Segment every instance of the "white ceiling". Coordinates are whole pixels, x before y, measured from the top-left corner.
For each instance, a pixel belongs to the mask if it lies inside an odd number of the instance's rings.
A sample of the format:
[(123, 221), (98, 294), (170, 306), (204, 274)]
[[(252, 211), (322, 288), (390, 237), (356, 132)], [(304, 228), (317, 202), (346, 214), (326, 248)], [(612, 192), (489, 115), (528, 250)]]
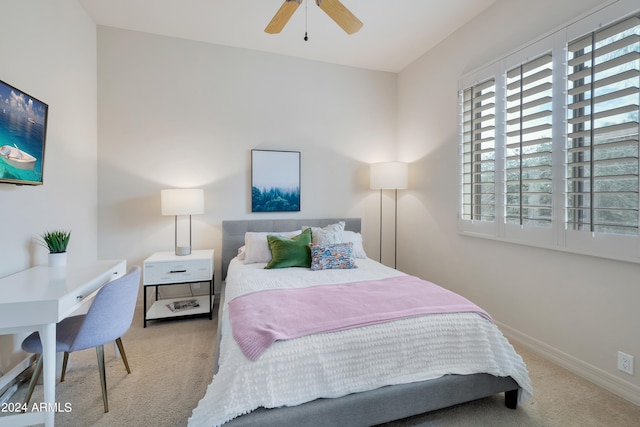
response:
[[(358, 33), (349, 36), (319, 8), (314, 0), (303, 1), (281, 33), (273, 35), (264, 33), (264, 29), (284, 0), (78, 0), (97, 24), (125, 29), (255, 50), (381, 71), (398, 72), (492, 4), (497, 0), (341, 0), (344, 5), (365, 24)], [(305, 42), (305, 15), (309, 40)]]

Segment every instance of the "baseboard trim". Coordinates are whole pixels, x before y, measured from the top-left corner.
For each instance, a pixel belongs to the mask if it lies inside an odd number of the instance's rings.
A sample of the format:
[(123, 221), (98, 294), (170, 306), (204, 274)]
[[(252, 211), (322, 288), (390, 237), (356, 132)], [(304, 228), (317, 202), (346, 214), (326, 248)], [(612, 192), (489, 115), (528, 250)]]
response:
[(568, 354), (508, 326), (499, 322), (495, 322), (509, 340), (525, 347), (529, 350), (583, 378), (584, 378), (596, 384), (634, 404), (640, 406), (640, 387), (633, 384)]
[(0, 391), (11, 385), (15, 380), (23, 371), (29, 367), (33, 359), (33, 355), (31, 355), (26, 357), (4, 375), (0, 377)]

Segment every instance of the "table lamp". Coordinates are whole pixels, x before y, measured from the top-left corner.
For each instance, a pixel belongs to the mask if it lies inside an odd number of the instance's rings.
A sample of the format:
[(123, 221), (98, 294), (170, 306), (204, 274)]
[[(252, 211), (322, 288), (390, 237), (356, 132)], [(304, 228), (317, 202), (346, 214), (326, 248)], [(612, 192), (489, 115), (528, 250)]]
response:
[[(162, 215), (173, 215), (175, 218), (175, 237), (174, 241), (175, 255), (182, 256), (191, 254), (191, 216), (197, 214), (204, 214), (204, 189), (163, 189), (161, 192), (161, 211)], [(180, 215), (189, 215), (189, 246), (178, 246), (178, 230), (177, 222)]]

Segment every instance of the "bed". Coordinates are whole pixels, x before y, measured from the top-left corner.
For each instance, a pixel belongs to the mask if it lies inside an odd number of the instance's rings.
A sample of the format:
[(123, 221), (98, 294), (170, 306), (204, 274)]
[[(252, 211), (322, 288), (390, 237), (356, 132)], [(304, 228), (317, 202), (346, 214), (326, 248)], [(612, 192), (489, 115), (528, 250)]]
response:
[[(341, 282), (348, 283), (380, 277), (391, 280), (404, 274), (367, 258), (354, 258), (358, 268), (349, 271), (349, 277), (343, 279), (340, 271), (324, 271), (319, 276), (305, 268), (264, 269), (265, 263), (245, 263), (237, 257), (239, 248), (245, 246), (245, 233), (281, 233), (299, 230), (306, 226), (320, 229), (344, 222), (344, 230), (360, 238), (360, 218), (326, 218), (309, 220), (290, 219), (223, 221), (222, 277), (227, 279), (221, 290), (214, 377), (205, 395), (193, 412), (189, 422), (190, 426), (330, 426), (369, 426), (392, 421), (504, 392), (506, 406), (512, 409), (532, 396), (531, 384), (523, 361), (493, 323), (474, 313), (460, 313), (420, 316), (336, 332), (323, 333), (276, 342), (254, 361), (250, 361), (234, 339), (229, 319), (228, 303), (244, 293), (252, 293), (257, 289), (277, 287), (286, 282), (293, 287), (311, 287)], [(436, 367), (404, 369), (439, 345), (441, 338), (407, 339), (417, 348), (403, 349), (405, 361), (397, 362), (386, 347), (399, 345), (391, 342), (403, 329), (419, 332), (433, 328), (439, 330), (454, 328), (457, 344), (469, 342), (468, 348), (442, 347), (434, 357)], [(474, 335), (478, 327), (485, 343), (477, 344)], [(449, 359), (455, 368), (443, 367), (440, 361)], [(425, 317), (436, 323), (425, 328)], [(367, 369), (366, 373), (353, 373), (360, 367)], [(402, 365), (403, 372), (395, 372), (395, 365)], [(251, 288), (256, 280), (260, 282), (258, 288)], [(349, 382), (345, 391), (342, 382)], [(313, 282), (305, 282), (311, 275)]]

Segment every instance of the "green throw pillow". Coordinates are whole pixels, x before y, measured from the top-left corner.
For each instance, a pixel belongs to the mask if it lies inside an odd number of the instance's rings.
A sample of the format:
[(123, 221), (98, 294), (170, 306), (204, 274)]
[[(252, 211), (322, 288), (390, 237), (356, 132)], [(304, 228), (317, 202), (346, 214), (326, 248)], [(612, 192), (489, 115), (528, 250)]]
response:
[(310, 249), (311, 237), (311, 229), (307, 229), (300, 234), (291, 238), (274, 235), (268, 235), (267, 238), (272, 257), (271, 261), (265, 266), (266, 269), (295, 267), (310, 267), (311, 263)]

